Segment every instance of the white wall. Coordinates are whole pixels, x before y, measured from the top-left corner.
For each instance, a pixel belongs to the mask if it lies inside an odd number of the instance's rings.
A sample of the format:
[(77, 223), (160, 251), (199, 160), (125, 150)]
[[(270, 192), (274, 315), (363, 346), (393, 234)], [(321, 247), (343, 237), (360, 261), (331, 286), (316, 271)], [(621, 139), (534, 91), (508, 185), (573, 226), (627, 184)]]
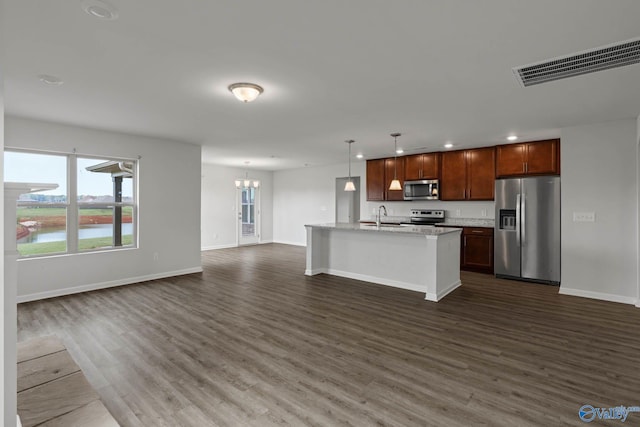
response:
[[(636, 119), (629, 119), (562, 129), (561, 135), (562, 187), (561, 203), (562, 207), (562, 262), (561, 293), (583, 296), (628, 303), (636, 303), (638, 291), (638, 190), (637, 165), (638, 125)], [(573, 212), (595, 212), (595, 222), (573, 222)]]
[[(15, 387), (5, 387), (5, 380), (12, 382), (16, 375), (15, 357), (6, 357), (16, 353), (16, 331), (14, 327), (16, 321), (12, 317), (13, 310), (5, 310), (5, 304), (10, 303), (4, 299), (5, 292), (13, 295), (14, 291), (5, 289), (4, 276), (4, 226), (0, 226), (0, 244), (3, 256), (0, 256), (0, 283), (2, 291), (0, 291), (0, 330), (3, 336), (0, 342), (0, 385), (0, 421), (7, 427), (15, 425), (15, 401), (12, 397)], [(4, 176), (3, 168), (4, 138), (4, 81), (3, 77), (4, 53), (4, 32), (0, 31), (0, 161), (0, 175)], [(0, 224), (4, 224), (4, 184), (0, 189)], [(4, 19), (3, 8), (3, 2), (0, 0), (0, 22)], [(5, 388), (9, 390), (5, 395)]]
[(139, 163), (139, 248), (19, 260), (18, 265), (18, 300), (24, 301), (187, 273), (202, 271), (200, 257), (200, 194), (201, 146), (147, 137), (136, 136), (12, 117), (6, 119), (5, 145), (9, 147), (48, 150), (69, 153), (75, 148), (80, 154), (134, 158), (141, 156)]
[[(638, 203), (637, 207), (638, 211), (637, 220), (638, 240), (638, 244), (637, 248), (639, 256), (640, 254), (640, 115), (639, 115), (636, 122), (637, 124), (637, 167), (636, 171), (637, 179)], [(640, 308), (640, 259), (639, 262), (638, 268), (637, 287), (637, 294), (636, 307)]]
[[(335, 222), (335, 178), (347, 176), (348, 164), (306, 168), (274, 172), (274, 209), (273, 238), (276, 242), (300, 245), (306, 245), (305, 224)], [(430, 201), (394, 202), (366, 202), (366, 161), (352, 162), (352, 175), (360, 177), (361, 186), (360, 193), (360, 211), (361, 219), (372, 218), (373, 212), (382, 204), (386, 205), (389, 216), (409, 216), (412, 208), (445, 209), (447, 217), (477, 218), (494, 218), (494, 202), (452, 202)]]
[[(208, 164), (202, 164), (202, 181), (201, 190), (202, 196), (201, 231), (201, 245), (203, 250), (237, 246), (237, 228), (238, 224), (237, 217), (237, 190), (234, 183), (236, 179), (245, 177), (246, 169), (234, 168)], [(259, 194), (261, 217), (260, 243), (272, 242), (273, 236), (273, 173), (269, 171), (260, 171), (250, 170), (248, 178), (260, 180)]]
[[(348, 176), (348, 164), (344, 164), (319, 167), (312, 167), (274, 172), (273, 213), (273, 238), (275, 242), (299, 245), (306, 245), (306, 237), (305, 224), (335, 222), (335, 178)], [(365, 183), (365, 162), (352, 163), (352, 176), (361, 176), (361, 183)], [(360, 189), (362, 195), (365, 189)]]

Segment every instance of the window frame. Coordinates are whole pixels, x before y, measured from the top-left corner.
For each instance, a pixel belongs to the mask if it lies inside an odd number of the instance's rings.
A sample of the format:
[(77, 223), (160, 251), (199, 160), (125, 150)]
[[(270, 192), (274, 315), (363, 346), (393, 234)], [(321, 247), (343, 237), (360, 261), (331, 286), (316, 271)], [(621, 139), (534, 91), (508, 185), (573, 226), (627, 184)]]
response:
[[(139, 227), (138, 204), (139, 167), (140, 157), (132, 158), (79, 153), (74, 150), (72, 153), (59, 152), (47, 150), (26, 149), (6, 146), (4, 151), (31, 154), (52, 155), (66, 157), (67, 203), (42, 204), (37, 202), (17, 202), (16, 208), (27, 206), (42, 206), (66, 209), (66, 251), (32, 255), (19, 255), (19, 260), (36, 259), (47, 257), (52, 257), (135, 249), (139, 249), (139, 236), (138, 231)], [(132, 202), (115, 202), (91, 203), (78, 201), (78, 158), (85, 159), (94, 159), (98, 161), (106, 161), (129, 162), (133, 163)], [(118, 206), (123, 207), (132, 207), (132, 244), (124, 246), (114, 246), (79, 250), (80, 210), (81, 208), (104, 209), (112, 209)]]

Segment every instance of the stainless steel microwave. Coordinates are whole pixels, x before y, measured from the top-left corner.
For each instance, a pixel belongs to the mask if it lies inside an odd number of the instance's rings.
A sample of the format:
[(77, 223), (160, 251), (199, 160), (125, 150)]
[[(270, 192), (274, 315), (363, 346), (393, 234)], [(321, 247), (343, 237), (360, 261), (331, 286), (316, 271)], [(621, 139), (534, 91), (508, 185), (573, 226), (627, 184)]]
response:
[(436, 178), (435, 180), (426, 180), (404, 181), (404, 200), (439, 200), (439, 182)]

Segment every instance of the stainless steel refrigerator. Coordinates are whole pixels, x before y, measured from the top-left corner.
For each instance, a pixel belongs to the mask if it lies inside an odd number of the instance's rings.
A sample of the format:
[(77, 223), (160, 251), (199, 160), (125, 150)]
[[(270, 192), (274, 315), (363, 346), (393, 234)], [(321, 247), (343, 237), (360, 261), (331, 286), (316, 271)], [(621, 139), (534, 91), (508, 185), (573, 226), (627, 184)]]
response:
[(553, 176), (499, 179), (495, 183), (495, 234), (494, 257), (495, 273), (497, 277), (515, 278), (553, 284), (560, 284), (560, 178)]

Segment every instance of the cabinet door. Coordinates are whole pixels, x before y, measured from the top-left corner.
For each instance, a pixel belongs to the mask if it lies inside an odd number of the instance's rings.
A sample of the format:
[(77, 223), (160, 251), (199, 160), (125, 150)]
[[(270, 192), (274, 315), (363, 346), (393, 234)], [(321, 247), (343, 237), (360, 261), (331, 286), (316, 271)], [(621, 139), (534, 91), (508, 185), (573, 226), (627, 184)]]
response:
[(467, 179), (466, 166), (466, 151), (452, 151), (442, 153), (442, 164), (440, 188), (440, 192), (441, 200), (466, 200), (466, 183)]
[(468, 179), (466, 196), (468, 200), (494, 200), (495, 184), (495, 149), (492, 147), (486, 148), (467, 150), (467, 168)]
[(525, 167), (527, 174), (559, 174), (559, 140), (555, 139), (551, 140), (534, 142), (526, 144), (527, 146), (527, 154)]
[(500, 145), (496, 147), (497, 156), (496, 175), (499, 177), (514, 176), (521, 176), (525, 174), (526, 144), (509, 144), (507, 145)]
[(386, 196), (385, 200), (394, 201), (400, 201), (404, 200), (403, 190), (388, 190), (395, 174), (400, 182), (401, 187), (404, 183), (404, 160), (403, 156), (398, 158), (389, 158), (385, 159), (385, 184), (384, 188)]
[(462, 264), (461, 268), (489, 273), (493, 273), (494, 266), (493, 261), (494, 248), (493, 235), (493, 230), (488, 228), (465, 227), (463, 231), (462, 242)]
[(366, 167), (366, 176), (367, 198), (368, 201), (380, 201), (384, 200), (385, 192), (385, 159), (379, 159), (375, 160), (368, 160)]
[(418, 180), (422, 178), (423, 160), (423, 155), (421, 154), (404, 157), (405, 165), (405, 180)]
[[(440, 163), (440, 153), (427, 153), (422, 155), (422, 170), (421, 179), (439, 179), (440, 175), (439, 173)], [(410, 178), (406, 178), (407, 180)]]

